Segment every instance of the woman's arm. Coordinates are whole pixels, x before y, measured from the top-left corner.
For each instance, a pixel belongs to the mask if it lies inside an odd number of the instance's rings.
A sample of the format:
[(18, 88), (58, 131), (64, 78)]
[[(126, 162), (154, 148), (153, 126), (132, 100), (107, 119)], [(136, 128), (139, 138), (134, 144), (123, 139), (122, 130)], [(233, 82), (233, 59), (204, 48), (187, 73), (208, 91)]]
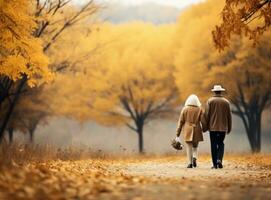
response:
[(177, 134), (176, 134), (178, 138), (180, 136), (182, 128), (185, 122), (185, 120), (184, 107), (182, 110), (179, 118), (177, 130), (176, 129)]
[(208, 131), (208, 125), (206, 117), (206, 115), (203, 109), (201, 111), (200, 121), (202, 126), (202, 131), (204, 132)]

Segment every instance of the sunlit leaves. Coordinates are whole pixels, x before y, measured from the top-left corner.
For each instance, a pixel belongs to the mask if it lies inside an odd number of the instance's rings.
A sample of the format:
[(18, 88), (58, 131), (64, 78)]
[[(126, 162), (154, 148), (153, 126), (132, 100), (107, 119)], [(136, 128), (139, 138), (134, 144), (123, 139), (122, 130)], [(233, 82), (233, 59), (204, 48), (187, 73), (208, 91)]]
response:
[(48, 61), (47, 57), (43, 54), (42, 45), (41, 41), (33, 36), (32, 34), (36, 25), (34, 20), (35, 20), (31, 13), (31, 5), (32, 5), (29, 1), (23, 0), (25, 1), (3, 1), (0, 10), (0, 20), (1, 18), (0, 29), (0, 74), (7, 76), (13, 80), (21, 79), (23, 74), (27, 75), (29, 85), (32, 86), (51, 79), (52, 75), (48, 67)]
[(270, 0), (226, 0), (226, 3), (221, 13), (222, 19), (222, 23), (218, 26), (216, 26), (213, 32), (213, 38), (215, 45), (217, 49), (222, 50), (229, 46), (230, 40), (234, 34), (248, 37), (251, 40), (255, 43), (259, 42), (259, 37), (266, 31), (267, 31), (271, 24), (271, 5)]
[[(93, 31), (88, 35), (84, 32), (75, 30), (77, 45), (68, 38), (75, 38), (70, 34), (65, 35), (62, 39), (68, 43), (55, 44), (58, 46), (75, 45), (70, 51), (60, 52), (53, 48), (52, 50), (58, 55), (64, 54), (68, 55), (70, 62), (74, 64), (69, 74), (69, 72), (56, 78), (56, 84), (57, 92), (63, 96), (63, 101), (55, 100), (55, 103), (59, 102), (62, 106), (57, 106), (61, 113), (81, 121), (84, 121), (93, 119), (101, 123), (115, 125), (128, 123), (131, 117), (128, 112), (124, 109), (120, 99), (133, 96), (129, 103), (134, 109), (137, 109), (138, 114), (142, 114), (147, 111), (149, 106), (156, 106), (161, 103), (176, 92), (173, 76), (174, 69), (172, 62), (173, 58), (172, 37), (175, 27), (171, 25), (157, 26), (137, 22), (129, 24), (118, 25), (114, 25), (106, 23), (92, 27)], [(157, 113), (152, 117), (159, 117), (164, 113)], [(175, 106), (172, 101), (168, 106)], [(78, 48), (78, 44), (83, 44)], [(62, 86), (65, 81), (65, 87)]]
[[(216, 16), (224, 2), (214, 4), (211, 0), (202, 4), (196, 6), (185, 12), (179, 19), (177, 31), (177, 37), (182, 34), (177, 45), (177, 53), (175, 59), (175, 63), (177, 67), (176, 80), (177, 84), (183, 92), (182, 95), (187, 96), (192, 91), (199, 93), (202, 97), (209, 96), (209, 92), (213, 85), (219, 83), (229, 88), (228, 95), (232, 96), (236, 95), (236, 87), (237, 83), (244, 83), (244, 88), (248, 88), (244, 94), (249, 96), (256, 93), (263, 94), (270, 89), (268, 89), (269, 82), (267, 76), (270, 76), (269, 61), (270, 63), (270, 49), (269, 45), (270, 31), (268, 31), (263, 36), (262, 40), (259, 40), (259, 46), (254, 48), (247, 38), (242, 38), (236, 37), (232, 39), (233, 42), (230, 48), (220, 53), (216, 51), (212, 44), (211, 35), (210, 31), (212, 26), (217, 23), (218, 20)], [(246, 86), (247, 76), (250, 72), (250, 80), (260, 76), (261, 81), (257, 85), (255, 81), (250, 86)], [(208, 7), (209, 13), (204, 12)]]

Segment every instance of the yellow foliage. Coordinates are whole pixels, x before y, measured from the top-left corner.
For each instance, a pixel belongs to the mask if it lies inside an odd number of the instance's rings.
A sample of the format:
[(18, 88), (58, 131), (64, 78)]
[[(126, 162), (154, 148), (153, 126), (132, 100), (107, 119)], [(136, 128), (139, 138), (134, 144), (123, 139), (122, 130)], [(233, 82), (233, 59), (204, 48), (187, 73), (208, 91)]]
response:
[[(244, 93), (248, 98), (253, 94), (257, 93), (262, 94), (269, 89), (269, 81), (267, 77), (270, 77), (269, 57), (270, 53), (270, 41), (271, 36), (269, 31), (265, 34), (258, 48), (253, 48), (248, 39), (244, 38), (233, 38), (234, 43), (225, 51), (220, 53), (216, 51), (212, 41), (211, 32), (212, 28), (218, 21), (218, 15), (223, 3), (211, 0), (192, 7), (185, 12), (179, 19), (176, 35), (181, 36), (177, 45), (177, 52), (175, 60), (177, 71), (175, 76), (177, 85), (181, 92), (182, 97), (185, 97), (191, 93), (196, 93), (204, 99), (210, 95), (210, 90), (214, 84), (223, 84), (228, 90), (228, 94), (230, 98), (234, 98), (238, 93), (238, 85), (244, 88)], [(252, 79), (259, 79), (261, 81), (246, 87), (247, 75), (249, 73)]]
[(221, 15), (222, 22), (218, 27), (217, 25), (212, 33), (213, 37), (214, 43), (217, 49), (222, 50), (229, 46), (230, 40), (234, 34), (249, 38), (249, 40), (252, 40), (254, 44), (259, 42), (259, 38), (270, 28), (271, 22), (271, 6), (269, 0), (253, 0), (249, 1), (243, 0), (225, 0), (225, 5), (222, 10), (220, 15)]
[(15, 1), (3, 0), (1, 4), (0, 11), (0, 17), (1, 21), (0, 26), (0, 74), (7, 76), (13, 80), (17, 80), (21, 78), (24, 73), (29, 79), (28, 84), (32, 86), (41, 82), (51, 79), (52, 75), (48, 68), (48, 61), (47, 57), (43, 53), (42, 46), (42, 42), (37, 38), (35, 38), (32, 34), (36, 25), (34, 20), (35, 20), (31, 13), (31, 2), (26, 0), (19, 1)]
[[(79, 119), (82, 121), (93, 119), (104, 124), (121, 124), (126, 123), (131, 120), (128, 112), (124, 109), (120, 99), (130, 96), (129, 92), (133, 92), (133, 102), (130, 102), (131, 106), (141, 114), (146, 111), (150, 103), (154, 107), (161, 103), (176, 92), (173, 76), (174, 69), (172, 61), (173, 59), (172, 36), (174, 32), (174, 26), (170, 25), (156, 26), (139, 22), (129, 23), (131, 24), (114, 25), (107, 23), (98, 26), (91, 27), (93, 31), (90, 33), (82, 31), (74, 30), (73, 34), (69, 33), (62, 37), (62, 41), (68, 41), (76, 36), (71, 45), (75, 47), (69, 49), (72, 51), (59, 51), (56, 49), (65, 48), (70, 44), (63, 42), (56, 44), (52, 50), (56, 56), (63, 54), (68, 58), (70, 63), (73, 63), (72, 72), (57, 77), (55, 86), (60, 95), (64, 97), (61, 103), (60, 113)], [(60, 87), (65, 81), (65, 88)], [(157, 113), (155, 117), (161, 116)]]
[(212, 28), (217, 21), (217, 16), (221, 7), (223, 6), (223, 2), (208, 1), (208, 2), (193, 6), (185, 11), (179, 18), (177, 24), (175, 40), (179, 42), (176, 43), (176, 53), (174, 61), (176, 66), (176, 72), (175, 77), (177, 86), (179, 87), (180, 93), (182, 98), (185, 98), (192, 93), (197, 93), (201, 98), (207, 92), (206, 85), (203, 85), (203, 80), (207, 78), (208, 74), (208, 63), (209, 59), (217, 53), (214, 48), (212, 43), (211, 32)]

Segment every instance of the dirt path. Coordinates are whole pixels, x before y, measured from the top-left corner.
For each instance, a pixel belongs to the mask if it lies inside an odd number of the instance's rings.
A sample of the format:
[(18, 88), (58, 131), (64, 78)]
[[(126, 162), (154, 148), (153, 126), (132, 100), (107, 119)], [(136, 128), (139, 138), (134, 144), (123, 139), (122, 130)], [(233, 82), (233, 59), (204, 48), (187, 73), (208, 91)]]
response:
[(198, 163), (199, 167), (191, 169), (187, 169), (184, 162), (174, 161), (169, 162), (153, 161), (148, 161), (146, 162), (128, 164), (124, 170), (124, 174), (125, 173), (132, 175), (147, 176), (151, 177), (166, 178), (173, 178), (178, 179), (176, 178), (203, 179), (216, 178), (231, 179), (236, 178), (240, 179), (244, 179), (256, 177), (263, 176), (271, 172), (268, 170), (261, 169), (258, 167), (252, 167), (248, 168), (245, 164), (238, 164), (231, 161), (224, 161), (224, 169), (211, 169), (211, 165), (209, 161), (205, 161)]
[(121, 199), (189, 199), (193, 200), (200, 199), (245, 199), (243, 200), (261, 199), (266, 200), (271, 199), (271, 171), (261, 166), (253, 165), (247, 162), (241, 162), (230, 160), (224, 162), (224, 169), (210, 169), (210, 162), (205, 157), (204, 161), (200, 162), (198, 168), (190, 169), (185, 168), (185, 162), (184, 158), (180, 158), (180, 160), (164, 160), (144, 161), (126, 164), (125, 166), (113, 166), (121, 170), (127, 175), (154, 178), (161, 180), (156, 183), (137, 187), (132, 187), (121, 195)]

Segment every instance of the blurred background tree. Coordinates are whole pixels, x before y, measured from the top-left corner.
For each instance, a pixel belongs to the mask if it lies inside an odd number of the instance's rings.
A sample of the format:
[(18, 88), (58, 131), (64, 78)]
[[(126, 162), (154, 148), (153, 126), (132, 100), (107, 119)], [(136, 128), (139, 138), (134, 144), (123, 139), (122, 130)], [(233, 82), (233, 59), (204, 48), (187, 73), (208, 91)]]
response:
[[(80, 121), (94, 120), (104, 125), (125, 125), (138, 134), (139, 152), (143, 152), (143, 131), (144, 125), (152, 119), (163, 118), (168, 118), (174, 116), (174, 109), (176, 108), (177, 90), (175, 86), (173, 74), (174, 70), (172, 59), (173, 58), (171, 36), (174, 32), (174, 26), (157, 26), (141, 23), (132, 23), (132, 24), (113, 26), (106, 24), (100, 27), (99, 32), (95, 33), (100, 36), (90, 35), (91, 39), (85, 38), (84, 44), (93, 44), (92, 38), (99, 38), (94, 46), (96, 52), (89, 61), (89, 67), (80, 71), (76, 71), (73, 78), (71, 73), (69, 78), (72, 82), (65, 80), (66, 83), (72, 83), (69, 87), (64, 90), (59, 87), (58, 94), (68, 100), (63, 105), (63, 101), (59, 101), (62, 106), (62, 114), (67, 115)], [(102, 49), (96, 49), (99, 45), (103, 44)], [(159, 51), (154, 50), (159, 49)]]

